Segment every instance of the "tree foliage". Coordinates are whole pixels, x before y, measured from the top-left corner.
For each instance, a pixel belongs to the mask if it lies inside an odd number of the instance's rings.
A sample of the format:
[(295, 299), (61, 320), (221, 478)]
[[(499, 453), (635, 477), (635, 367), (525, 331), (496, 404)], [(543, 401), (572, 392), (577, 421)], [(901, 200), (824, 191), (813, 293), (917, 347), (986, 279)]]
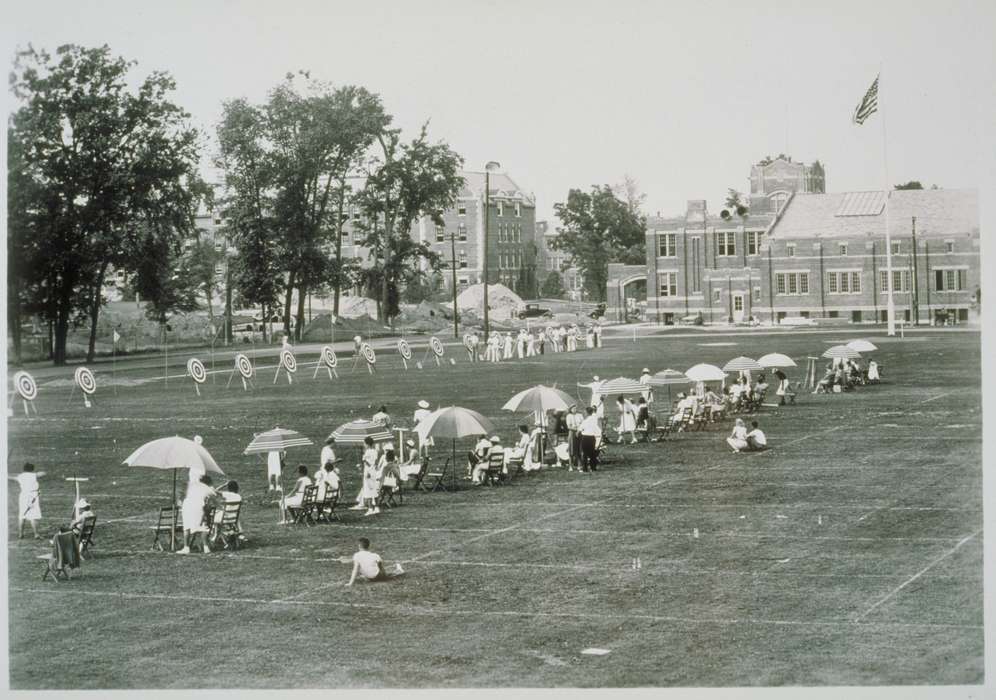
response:
[(142, 263), (153, 239), (157, 249), (175, 251), (181, 240), (193, 232), (193, 217), (204, 190), (196, 175), (199, 133), (188, 125), (189, 114), (168, 100), (175, 87), (173, 79), (164, 72), (153, 72), (134, 87), (133, 62), (112, 55), (109, 47), (89, 48), (66, 44), (51, 54), (31, 48), (17, 52), (10, 80), (11, 88), (20, 105), (9, 120), (10, 222), (11, 288), (15, 290), (10, 311), (12, 324), (18, 328), (22, 304), (40, 314), (53, 325), (53, 358), (56, 364), (64, 364), (70, 325), (91, 321), (89, 356), (92, 360), (104, 278), (111, 267), (130, 271)]
[(902, 184), (897, 184), (894, 189), (897, 190), (923, 190), (924, 188), (920, 181), (912, 180)]
[(569, 253), (572, 262), (583, 274), (585, 286), (592, 298), (605, 301), (609, 261), (640, 265), (645, 259), (645, 219), (616, 196), (608, 185), (592, 186), (589, 193), (575, 188), (569, 191), (566, 202), (556, 203), (554, 209), (562, 224), (551, 246)]
[(556, 271), (551, 271), (545, 278), (541, 289), (541, 293), (544, 298), (548, 298), (559, 299), (563, 298), (565, 291), (560, 273)]

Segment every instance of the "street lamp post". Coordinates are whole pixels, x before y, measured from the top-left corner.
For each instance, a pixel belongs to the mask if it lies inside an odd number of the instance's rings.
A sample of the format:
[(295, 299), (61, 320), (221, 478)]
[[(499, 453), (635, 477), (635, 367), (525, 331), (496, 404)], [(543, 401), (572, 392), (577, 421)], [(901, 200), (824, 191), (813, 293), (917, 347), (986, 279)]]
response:
[(484, 341), (486, 345), (489, 338), (489, 313), (488, 292), (489, 270), (488, 254), (489, 242), (490, 196), (490, 172), (501, 167), (499, 163), (494, 161), (489, 161), (485, 166), (485, 196), (483, 253), (482, 257), (483, 265), (483, 309), (484, 331)]

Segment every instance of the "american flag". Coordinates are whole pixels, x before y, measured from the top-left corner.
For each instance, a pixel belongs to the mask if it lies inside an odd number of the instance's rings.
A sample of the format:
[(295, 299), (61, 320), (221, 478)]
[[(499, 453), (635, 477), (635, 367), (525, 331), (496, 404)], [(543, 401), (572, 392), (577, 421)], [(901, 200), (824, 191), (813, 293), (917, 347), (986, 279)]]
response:
[(853, 122), (859, 125), (863, 124), (867, 118), (877, 111), (878, 103), (878, 92), (879, 78), (877, 75), (874, 81), (855, 110), (853, 117)]

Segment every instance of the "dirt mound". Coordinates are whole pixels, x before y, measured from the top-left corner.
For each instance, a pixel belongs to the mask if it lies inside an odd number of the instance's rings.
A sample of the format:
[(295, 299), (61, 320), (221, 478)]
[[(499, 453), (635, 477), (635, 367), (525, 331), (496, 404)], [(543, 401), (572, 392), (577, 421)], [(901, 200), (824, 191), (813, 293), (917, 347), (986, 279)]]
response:
[(341, 296), (339, 304), (339, 316), (349, 318), (359, 318), (365, 316), (372, 318), (377, 318), (377, 304), (375, 300), (369, 298), (357, 296)]
[[(506, 286), (499, 284), (488, 284), (488, 293), (489, 316), (496, 320), (507, 320), (516, 316), (517, 312), (523, 305), (522, 298)], [(483, 316), (483, 298), (484, 294), (483, 285), (478, 284), (467, 287), (457, 298), (457, 305), (460, 312), (472, 311), (479, 316)]]

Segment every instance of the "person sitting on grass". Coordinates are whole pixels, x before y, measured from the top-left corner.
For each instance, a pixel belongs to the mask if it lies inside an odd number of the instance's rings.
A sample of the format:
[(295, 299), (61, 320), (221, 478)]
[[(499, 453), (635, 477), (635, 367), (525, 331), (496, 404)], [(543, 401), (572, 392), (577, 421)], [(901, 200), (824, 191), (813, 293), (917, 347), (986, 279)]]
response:
[(18, 521), (18, 539), (23, 538), (25, 521), (29, 523), (35, 539), (41, 539), (37, 529), (37, 523), (41, 518), (38, 478), (44, 476), (46, 472), (35, 472), (35, 465), (29, 462), (23, 465), (22, 472), (16, 476), (8, 476), (8, 479), (18, 482), (19, 488), (18, 509), (17, 513)]
[(298, 508), (302, 505), (304, 497), (305, 489), (313, 484), (311, 479), (308, 475), (308, 468), (303, 464), (298, 466), (297, 471), (298, 476), (292, 493), (284, 498), (282, 506), (283, 510), (283, 515), (282, 524), (290, 522), (290, 508)]
[(766, 437), (764, 433), (758, 426), (758, 421), (755, 420), (751, 422), (751, 430), (746, 434), (747, 449), (751, 451), (759, 451), (767, 449), (766, 441)]
[(734, 453), (738, 453), (742, 450), (748, 447), (747, 436), (747, 432), (743, 419), (737, 418), (733, 429), (730, 436), (726, 440), (728, 444), (732, 449)]
[(198, 481), (188, 484), (188, 488), (181, 506), (181, 511), (184, 529), (183, 542), (184, 546), (176, 553), (189, 555), (191, 546), (197, 534), (201, 533), (202, 550), (205, 554), (211, 552), (208, 542), (208, 528), (205, 522), (205, 513), (206, 507), (217, 499), (215, 492), (211, 485), (211, 477), (205, 474)]
[(370, 550), (370, 541), (362, 536), (358, 541), (357, 552), (352, 556), (353, 568), (347, 586), (352, 586), (358, 576), (363, 580), (374, 582), (389, 580), (405, 574), (399, 563), (395, 565), (395, 570), (389, 573), (385, 571), (382, 558)]

